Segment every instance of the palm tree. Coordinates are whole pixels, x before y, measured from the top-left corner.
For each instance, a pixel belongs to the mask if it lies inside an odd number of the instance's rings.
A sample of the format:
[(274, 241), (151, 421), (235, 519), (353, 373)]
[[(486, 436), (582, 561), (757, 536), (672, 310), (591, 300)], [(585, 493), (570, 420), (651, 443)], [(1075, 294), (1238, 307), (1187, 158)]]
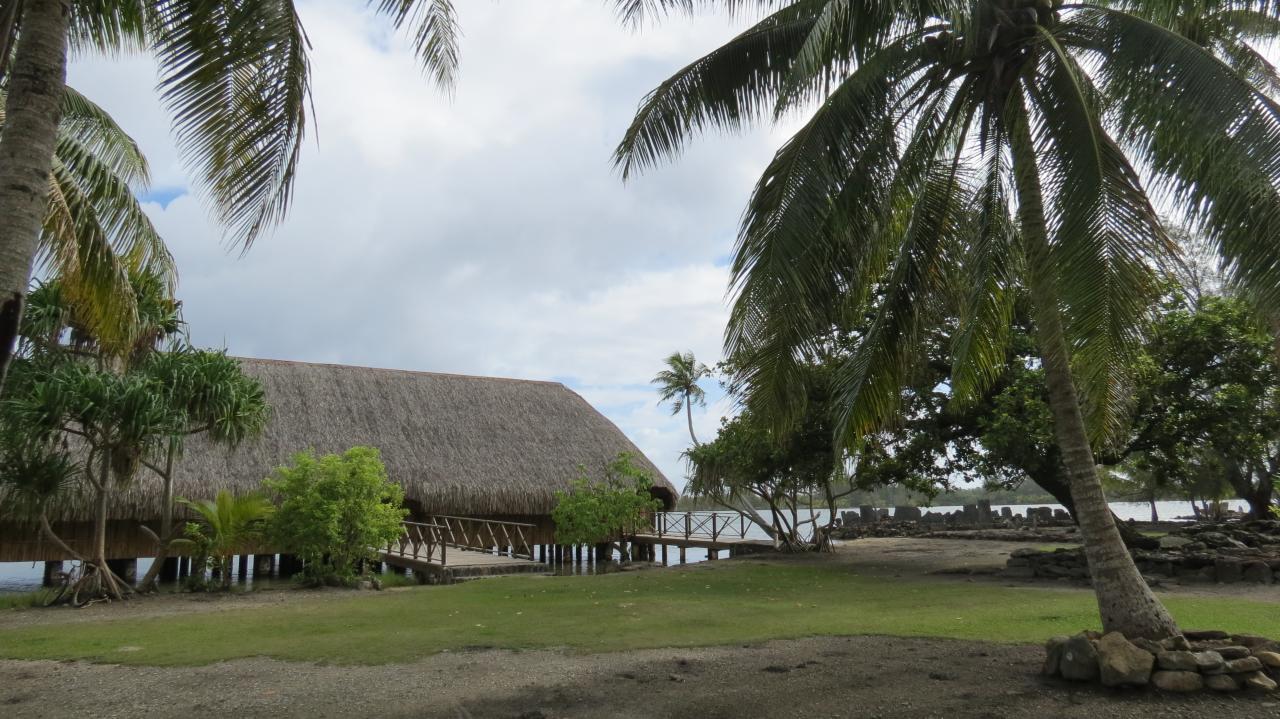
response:
[(710, 368), (696, 361), (692, 351), (683, 353), (675, 352), (665, 359), (666, 369), (659, 372), (650, 383), (658, 385), (660, 397), (659, 403), (672, 402), (671, 414), (676, 415), (683, 409), (686, 413), (689, 433), (694, 447), (699, 444), (693, 429), (691, 411), (692, 405), (705, 406), (705, 393), (697, 382), (711, 374)]
[(191, 501), (180, 497), (179, 502), (194, 511), (200, 519), (202, 526), (196, 532), (195, 542), (200, 545), (199, 549), (215, 562), (219, 570), (223, 589), (229, 588), (231, 581), (231, 565), (233, 557), (237, 554), (252, 550), (256, 541), (262, 537), (265, 522), (275, 510), (274, 505), (261, 494), (234, 496), (227, 490), (221, 490), (214, 500)]
[[(35, 259), (35, 269), (57, 279), (62, 301), (76, 309), (77, 321), (112, 353), (126, 353), (139, 319), (131, 278), (143, 274), (151, 276), (171, 295), (177, 278), (172, 256), (136, 197), (135, 191), (149, 184), (149, 165), (135, 142), (104, 110), (69, 86), (65, 92), (53, 163), (48, 182), (48, 196)], [(5, 126), (5, 111), (0, 107), (0, 134)], [(0, 90), (0, 105), (5, 95)]]
[[(1004, 358), (1017, 286), (1027, 287), (1058, 440), (1069, 477), (1104, 629), (1149, 639), (1176, 634), (1178, 626), (1140, 577), (1108, 512), (1093, 455), (1119, 425), (1130, 399), (1126, 362), (1141, 341), (1160, 272), (1177, 255), (1148, 197), (1147, 186), (1174, 202), (1182, 220), (1209, 239), (1235, 283), (1266, 307), (1280, 306), (1280, 107), (1247, 75), (1215, 56), (1210, 42), (1192, 41), (1168, 27), (1177, 4), (1139, 2), (1147, 19), (1107, 1), (1063, 5), (1060, 0), (979, 0), (961, 4), (916, 0), (887, 4), (824, 0), (694, 3), (683, 0), (627, 0), (623, 8), (637, 18), (645, 9), (720, 4), (778, 8), (754, 26), (680, 71), (645, 98), (616, 155), (624, 176), (677, 153), (690, 136), (707, 128), (736, 129), (768, 112), (777, 117), (816, 104), (809, 121), (777, 152), (749, 200), (733, 263), (734, 305), (726, 338), (727, 355), (746, 358), (742, 375), (753, 400), (779, 412), (795, 410), (794, 367), (826, 330), (855, 326), (862, 312), (874, 307), (875, 320), (838, 378), (841, 438), (847, 443), (891, 418), (924, 330), (958, 307), (951, 386), (956, 402), (971, 401), (989, 384)], [(1280, 9), (1267, 3), (1221, 3), (1222, 8), (1243, 6), (1274, 21)]]
[[(64, 105), (67, 51), (112, 53), (148, 49), (158, 57), (161, 96), (173, 114), (176, 139), (189, 164), (199, 175), (211, 206), (233, 242), (247, 247), (287, 212), (306, 125), (309, 102), (308, 41), (292, 0), (108, 0), (100, 3), (63, 0), (0, 0), (0, 83), (5, 91), (6, 124), (0, 140), (0, 287), (0, 391), (8, 367), (46, 211), (47, 178), (53, 166)], [(367, 0), (398, 27), (410, 27), (416, 53), (438, 84), (451, 86), (457, 63), (456, 20), (450, 0)]]

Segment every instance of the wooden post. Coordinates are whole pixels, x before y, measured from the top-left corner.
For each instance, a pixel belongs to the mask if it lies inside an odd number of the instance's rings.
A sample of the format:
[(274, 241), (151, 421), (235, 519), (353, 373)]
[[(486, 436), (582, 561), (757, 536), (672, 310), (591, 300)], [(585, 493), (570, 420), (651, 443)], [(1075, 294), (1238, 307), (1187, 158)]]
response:
[(575, 544), (573, 549), (574, 555), (574, 564), (581, 564), (582, 560), (582, 545)]
[(53, 587), (59, 585), (61, 580), (59, 576), (63, 570), (63, 561), (46, 561), (44, 564), (42, 580), (42, 586), (47, 587)]
[(158, 577), (159, 581), (164, 582), (173, 582), (177, 580), (179, 576), (179, 564), (182, 558), (175, 556), (169, 556), (163, 562)]
[(275, 562), (275, 554), (258, 554), (253, 556), (253, 572), (255, 580), (265, 579), (270, 578), (273, 573)]
[(709, 547), (707, 551), (708, 555), (708, 560), (713, 561), (717, 559), (718, 550)]
[(686, 563), (686, 549), (683, 545), (680, 546), (678, 551), (679, 557), (679, 563), (683, 565)]
[(663, 565), (666, 566), (668, 565), (668, 547), (665, 543), (661, 547), (661, 560)]
[(242, 581), (246, 579), (248, 575), (248, 555), (243, 554), (238, 556), (237, 561), (237, 576)]
[(137, 581), (137, 558), (121, 558), (119, 559), (109, 559), (107, 562), (108, 568), (121, 579), (131, 585)]
[(538, 554), (537, 561), (541, 563), (546, 563), (546, 545), (544, 544), (537, 545), (537, 550)]
[(190, 575), (190, 558), (185, 556), (178, 556), (178, 573), (177, 578), (182, 579)]

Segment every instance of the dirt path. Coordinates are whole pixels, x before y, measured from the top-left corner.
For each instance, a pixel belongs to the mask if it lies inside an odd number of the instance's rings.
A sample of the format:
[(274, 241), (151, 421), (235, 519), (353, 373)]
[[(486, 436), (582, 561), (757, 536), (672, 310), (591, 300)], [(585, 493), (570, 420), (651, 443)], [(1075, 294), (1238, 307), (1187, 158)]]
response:
[(355, 716), (542, 719), (656, 717), (711, 719), (717, 717), (947, 717), (1180, 718), (1227, 715), (1242, 719), (1280, 716), (1280, 697), (1202, 695), (1182, 697), (1071, 686), (1039, 677), (1040, 648), (936, 640), (853, 637), (788, 640), (753, 646), (656, 650), (590, 655), (551, 651), (521, 652), (491, 651), (444, 653), (415, 663), (372, 667), (340, 667), (251, 659), (195, 668), (164, 669), (49, 662), (0, 662), (0, 715), (11, 718), (85, 716), (115, 717), (268, 716), (344, 717)]

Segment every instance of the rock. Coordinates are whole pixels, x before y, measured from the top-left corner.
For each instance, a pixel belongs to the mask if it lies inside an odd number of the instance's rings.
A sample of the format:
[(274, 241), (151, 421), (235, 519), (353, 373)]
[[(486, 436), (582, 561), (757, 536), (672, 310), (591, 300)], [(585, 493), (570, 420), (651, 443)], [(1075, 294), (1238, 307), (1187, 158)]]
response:
[(1046, 656), (1045, 662), (1042, 668), (1042, 673), (1047, 676), (1055, 676), (1059, 674), (1062, 655), (1064, 648), (1068, 641), (1068, 637), (1064, 636), (1052, 637), (1045, 644)]
[(1187, 671), (1194, 672), (1198, 671), (1198, 666), (1196, 658), (1194, 654), (1188, 651), (1162, 651), (1156, 654), (1158, 667), (1162, 670), (1171, 671)]
[(1218, 547), (1227, 546), (1231, 541), (1228, 536), (1220, 532), (1202, 532), (1197, 536), (1197, 540), (1211, 547)]
[(1160, 640), (1159, 644), (1163, 649), (1173, 651), (1191, 651), (1191, 645), (1184, 636), (1178, 635)]
[(1277, 683), (1260, 670), (1244, 676), (1244, 686), (1248, 689), (1270, 692), (1277, 690)]
[(1155, 658), (1152, 654), (1132, 644), (1120, 632), (1111, 632), (1104, 635), (1099, 641), (1097, 646), (1098, 660), (1101, 680), (1104, 686), (1141, 686), (1149, 683)]
[(1259, 561), (1252, 561), (1244, 564), (1242, 572), (1242, 581), (1264, 584), (1271, 584), (1274, 579), (1273, 573), (1267, 563)]
[(1261, 662), (1257, 657), (1250, 656), (1248, 657), (1227, 661), (1224, 666), (1225, 672), (1231, 674), (1239, 674), (1253, 672), (1261, 670), (1262, 666)]
[(1175, 692), (1192, 692), (1201, 690), (1204, 685), (1204, 679), (1200, 674), (1194, 671), (1156, 671), (1151, 676), (1150, 680), (1152, 684), (1161, 690)]
[(1183, 632), (1183, 636), (1190, 641), (1218, 640), (1229, 639), (1231, 635), (1226, 632), (1218, 630), (1192, 630)]
[(1226, 660), (1232, 660), (1239, 659), (1250, 656), (1251, 652), (1247, 647), (1235, 645), (1233, 646), (1225, 646), (1217, 649), (1218, 653)]
[(1069, 638), (1063, 646), (1059, 663), (1059, 672), (1064, 679), (1076, 681), (1092, 681), (1097, 679), (1099, 675), (1098, 653), (1088, 636), (1082, 633)]
[(1243, 563), (1239, 560), (1221, 557), (1214, 560), (1214, 570), (1216, 581), (1220, 583), (1233, 583), (1242, 581), (1243, 577)]
[(1174, 535), (1167, 535), (1163, 537), (1160, 537), (1158, 541), (1160, 549), (1165, 550), (1176, 550), (1192, 543), (1191, 539)]
[(1008, 566), (1003, 572), (1003, 576), (1013, 578), (1033, 578), (1036, 576), (1035, 569), (1029, 566)]
[(1138, 638), (1130, 640), (1134, 645), (1156, 656), (1167, 649), (1162, 643), (1144, 638)]
[(1203, 673), (1209, 674), (1222, 672), (1225, 666), (1225, 661), (1221, 655), (1215, 651), (1202, 651), (1193, 653), (1196, 663), (1197, 670)]
[(1280, 653), (1269, 651), (1258, 651), (1253, 654), (1264, 666), (1272, 668), (1280, 669)]
[(1209, 689), (1222, 692), (1235, 691), (1241, 687), (1235, 676), (1227, 674), (1214, 674), (1205, 676), (1204, 680), (1205, 686)]

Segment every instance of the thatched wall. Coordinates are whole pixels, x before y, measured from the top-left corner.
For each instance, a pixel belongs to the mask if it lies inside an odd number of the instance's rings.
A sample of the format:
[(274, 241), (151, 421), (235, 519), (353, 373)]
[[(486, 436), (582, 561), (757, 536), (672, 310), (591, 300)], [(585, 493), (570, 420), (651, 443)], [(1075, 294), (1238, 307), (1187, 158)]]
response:
[[(555, 491), (569, 487), (580, 463), (596, 471), (625, 450), (658, 479), (657, 495), (673, 508), (677, 490), (619, 429), (574, 392), (556, 383), (242, 358), (243, 370), (262, 381), (273, 415), (265, 434), (229, 451), (197, 437), (189, 441), (176, 472), (176, 495), (191, 498), (209, 498), (223, 488), (242, 493), (259, 488), (261, 481), (298, 451), (312, 448), (319, 453), (340, 452), (358, 444), (380, 448), (391, 479), (403, 485), (416, 513), (529, 517), (549, 514), (555, 503)], [(132, 487), (117, 493), (109, 510), (112, 518), (131, 521), (153, 520), (160, 515), (160, 486), (155, 474), (143, 469)], [(88, 497), (62, 505), (54, 520), (77, 522), (91, 519)]]

